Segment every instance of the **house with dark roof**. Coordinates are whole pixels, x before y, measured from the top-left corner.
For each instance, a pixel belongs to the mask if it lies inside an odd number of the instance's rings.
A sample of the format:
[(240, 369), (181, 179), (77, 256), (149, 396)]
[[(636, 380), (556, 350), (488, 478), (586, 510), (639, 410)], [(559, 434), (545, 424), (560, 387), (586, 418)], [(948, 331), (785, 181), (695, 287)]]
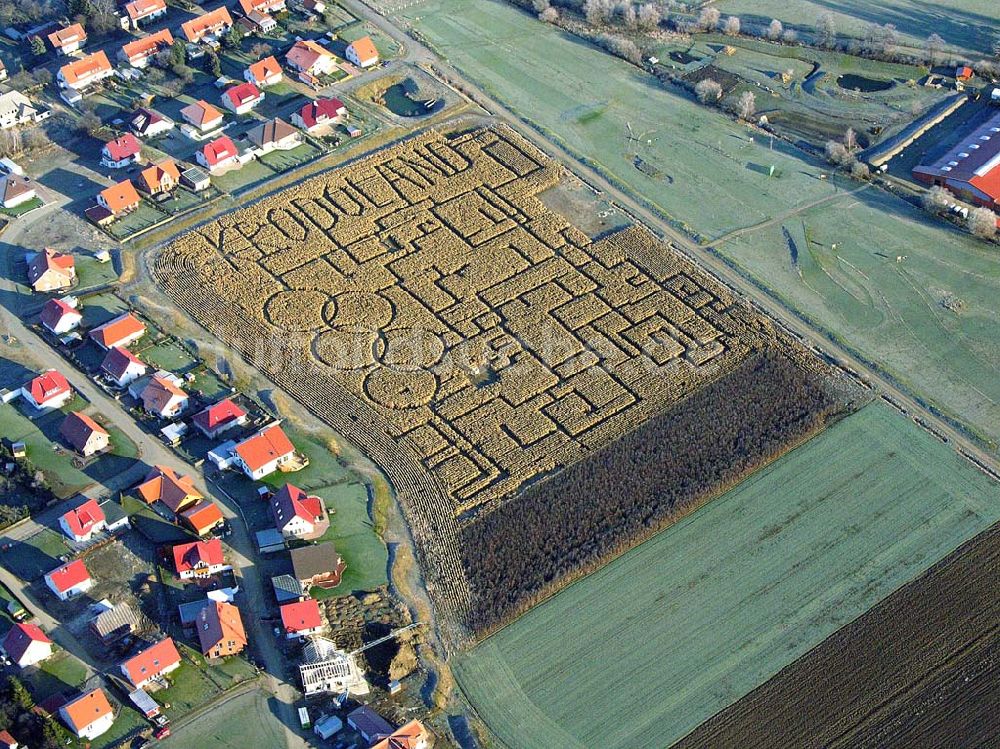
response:
[(154, 680), (162, 677), (178, 668), (181, 663), (180, 655), (172, 638), (167, 637), (148, 647), (136, 655), (121, 663), (120, 669), (125, 678), (136, 688), (142, 688)]
[(75, 298), (69, 297), (62, 299), (50, 299), (43, 307), (40, 314), (40, 322), (47, 330), (56, 335), (63, 335), (76, 329), (82, 320), (82, 314), (76, 307), (77, 302)]
[(202, 654), (208, 658), (219, 658), (231, 656), (243, 651), (248, 643), (246, 632), (238, 608), (230, 603), (219, 601), (211, 601), (199, 612), (196, 624)]
[(162, 419), (173, 418), (180, 414), (186, 407), (189, 400), (188, 394), (182, 389), (169, 377), (154, 375), (142, 390), (140, 397), (145, 411)]
[(72, 412), (64, 419), (60, 429), (60, 435), (72, 448), (84, 457), (89, 457), (108, 448), (110, 444), (110, 434), (91, 417), (82, 412)]
[(248, 416), (245, 410), (228, 397), (195, 414), (191, 421), (208, 439), (214, 439), (226, 431), (234, 427), (245, 424)]
[(159, 465), (154, 465), (142, 483), (137, 486), (135, 491), (139, 498), (148, 504), (161, 502), (174, 513), (179, 513), (193, 505), (204, 498), (194, 485), (193, 480), (190, 476), (181, 474), (167, 466)]
[(35, 292), (49, 292), (67, 288), (73, 285), (76, 279), (75, 260), (72, 254), (59, 252), (51, 248), (45, 248), (40, 252), (35, 253), (28, 258), (28, 282)]
[(277, 150), (291, 150), (302, 144), (302, 139), (299, 131), (280, 118), (274, 118), (263, 122), (248, 131), (247, 137), (251, 147), (258, 157)]
[(33, 200), (36, 196), (35, 183), (28, 176), (13, 174), (4, 174), (0, 179), (0, 205), (7, 209), (11, 209)]
[(128, 119), (128, 126), (133, 133), (140, 137), (150, 138), (158, 136), (170, 131), (176, 125), (173, 121), (161, 113), (149, 108), (139, 108)]
[(347, 717), (347, 724), (358, 732), (367, 745), (375, 744), (393, 733), (393, 728), (386, 720), (368, 706), (362, 705), (350, 712)]
[(328, 529), (330, 524), (325, 504), (320, 497), (307, 495), (304, 491), (287, 483), (270, 498), (270, 509), (277, 528), (285, 538), (294, 538), (309, 540), (321, 537)]
[(0, 642), (0, 651), (10, 659), (12, 663), (22, 668), (38, 664), (53, 654), (53, 643), (35, 623), (15, 623)]
[(305, 590), (315, 586), (326, 589), (332, 589), (339, 585), (346, 566), (341, 557), (337, 552), (333, 542), (329, 541), (291, 549), (290, 553), (293, 569), (293, 575), (302, 585)]
[(107, 350), (107, 353), (101, 365), (100, 371), (104, 374), (119, 388), (124, 388), (139, 378), (145, 375), (147, 371), (147, 366), (140, 359), (125, 348), (116, 345)]

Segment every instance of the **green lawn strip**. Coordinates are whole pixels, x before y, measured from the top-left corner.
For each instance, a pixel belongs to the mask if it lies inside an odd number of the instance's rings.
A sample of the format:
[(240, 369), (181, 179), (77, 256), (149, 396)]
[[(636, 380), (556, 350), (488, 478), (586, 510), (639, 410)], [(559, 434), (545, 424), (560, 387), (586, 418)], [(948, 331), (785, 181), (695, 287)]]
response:
[(77, 658), (65, 651), (58, 650), (53, 656), (40, 663), (29, 678), (29, 688), (37, 703), (57, 694), (62, 693), (71, 693), (83, 683), (86, 677), (86, 668)]
[[(0, 405), (0, 434), (12, 441), (22, 441), (26, 444), (28, 458), (36, 469), (44, 473), (46, 481), (54, 494), (60, 498), (70, 497), (93, 483), (92, 479), (73, 465), (73, 454), (58, 443), (58, 429), (66, 415), (62, 410), (46, 414), (34, 420), (28, 418), (21, 409), (30, 409), (31, 405), (15, 403)], [(77, 398), (66, 408), (83, 407), (84, 403)]]
[(1000, 518), (1000, 489), (952, 451), (880, 402), (839, 423), (696, 512), (543, 603), (459, 659), (455, 671), (466, 696), (487, 725), (505, 744), (518, 747), (601, 746), (610, 749), (638, 746), (667, 746), (777, 673), (782, 668)]
[(78, 289), (83, 290), (99, 287), (114, 283), (118, 280), (118, 275), (115, 269), (114, 263), (110, 261), (102, 263), (92, 256), (86, 255), (76, 255), (75, 265), (79, 282)]
[(175, 719), (205, 704), (218, 696), (221, 690), (203, 671), (207, 667), (201, 654), (183, 643), (178, 642), (177, 646), (182, 655), (182, 663), (176, 670), (166, 676), (171, 686), (155, 693), (156, 700), (162, 705), (168, 704), (172, 707), (163, 710), (170, 719)]

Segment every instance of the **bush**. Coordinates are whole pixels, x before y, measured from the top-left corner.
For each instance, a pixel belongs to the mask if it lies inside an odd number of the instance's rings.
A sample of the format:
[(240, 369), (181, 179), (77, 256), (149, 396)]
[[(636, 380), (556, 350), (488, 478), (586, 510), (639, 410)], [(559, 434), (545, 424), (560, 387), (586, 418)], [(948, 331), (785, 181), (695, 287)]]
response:
[(991, 240), (995, 238), (997, 234), (997, 216), (991, 209), (984, 207), (977, 207), (970, 212), (968, 219), (968, 226), (971, 233), (980, 239)]
[(947, 209), (952, 201), (952, 197), (946, 188), (936, 185), (928, 190), (921, 198), (922, 207), (927, 211), (931, 213), (940, 213)]
[(695, 87), (695, 93), (699, 101), (704, 104), (715, 104), (721, 99), (723, 92), (722, 86), (716, 80), (707, 78), (698, 82)]

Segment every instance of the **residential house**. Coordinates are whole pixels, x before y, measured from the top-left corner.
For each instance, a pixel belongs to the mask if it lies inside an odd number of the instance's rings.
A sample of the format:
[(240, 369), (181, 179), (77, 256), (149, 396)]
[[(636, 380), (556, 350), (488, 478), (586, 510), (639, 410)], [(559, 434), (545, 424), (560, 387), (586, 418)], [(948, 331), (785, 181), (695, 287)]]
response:
[(166, 637), (120, 664), (120, 669), (125, 678), (136, 688), (142, 688), (154, 680), (158, 679), (175, 670), (181, 665), (181, 659), (175, 644), (171, 637)]
[(42, 252), (36, 253), (28, 259), (28, 281), (35, 292), (48, 292), (70, 287), (76, 281), (75, 261), (73, 255), (69, 253), (58, 252), (51, 248), (45, 248)]
[(188, 404), (189, 396), (180, 387), (167, 377), (153, 376), (141, 393), (140, 399), (146, 412), (153, 414), (162, 419), (173, 418), (182, 412)]
[(367, 68), (378, 64), (379, 60), (379, 54), (370, 36), (363, 36), (348, 45), (345, 51), (345, 55), (348, 61), (357, 66), (363, 68)]
[(77, 737), (89, 740), (93, 740), (105, 733), (114, 725), (114, 712), (103, 689), (97, 688), (87, 692), (63, 705), (59, 710), (59, 715), (67, 726)]
[(126, 349), (120, 346), (112, 346), (107, 352), (101, 365), (100, 371), (113, 381), (117, 387), (124, 388), (139, 378), (145, 375), (148, 367), (137, 357)]
[(254, 10), (249, 13), (245, 16), (239, 18), (237, 22), (247, 30), (247, 33), (268, 33), (276, 29), (278, 25), (276, 20), (269, 14)]
[(147, 67), (150, 61), (161, 51), (167, 49), (174, 43), (174, 39), (169, 29), (164, 28), (152, 34), (123, 45), (119, 52), (119, 58), (128, 63), (133, 67), (139, 69)]
[(337, 98), (321, 98), (303, 105), (299, 110), (292, 114), (292, 122), (297, 126), (311, 133), (339, 124), (347, 120), (348, 115), (347, 107)]
[(114, 71), (104, 51), (100, 50), (61, 67), (57, 75), (57, 81), (60, 87), (80, 91), (112, 75)]
[(211, 601), (199, 611), (196, 623), (202, 654), (209, 658), (222, 658), (242, 652), (248, 644), (247, 637), (238, 608), (230, 603), (219, 601)]
[(286, 9), (286, 0), (240, 0), (240, 6), (244, 14), (248, 15), (255, 11), (261, 13), (271, 14), (280, 12)]
[(322, 0), (302, 0), (300, 4), (303, 10), (310, 14), (321, 15), (326, 11), (326, 3)]
[(70, 332), (78, 327), (83, 317), (81, 312), (76, 309), (76, 300), (72, 296), (64, 299), (50, 299), (43, 307), (40, 314), (40, 322), (47, 330), (56, 335), (63, 335)]
[(37, 410), (61, 408), (73, 398), (73, 390), (64, 376), (55, 369), (41, 373), (21, 388), (22, 397)]
[(15, 90), (0, 94), (0, 129), (6, 129), (20, 125), (37, 122), (47, 117), (47, 113), (37, 107), (27, 96)]
[(110, 434), (93, 419), (89, 416), (81, 412), (72, 412), (65, 418), (60, 428), (60, 435), (79, 453), (84, 457), (89, 457), (108, 448), (110, 444)]
[(110, 168), (123, 168), (139, 161), (140, 157), (141, 145), (137, 138), (129, 132), (113, 140), (106, 143), (102, 150), (101, 165)]
[(281, 67), (276, 58), (271, 55), (250, 65), (244, 72), (244, 77), (246, 81), (262, 88), (273, 85), (283, 80), (283, 72)]
[(173, 159), (168, 158), (145, 169), (140, 173), (138, 180), (139, 188), (150, 195), (168, 194), (178, 187), (180, 180), (180, 171), (176, 163)]
[(81, 49), (87, 40), (87, 36), (86, 32), (81, 24), (77, 23), (49, 34), (48, 39), (50, 44), (57, 53), (64, 55), (69, 55)]
[(176, 572), (180, 579), (185, 579), (207, 577), (232, 568), (225, 563), (221, 541), (217, 538), (207, 541), (197, 541), (173, 546), (172, 553)]
[(282, 623), (287, 639), (294, 639), (300, 637), (305, 637), (319, 632), (324, 628), (318, 602), (314, 599), (310, 598), (303, 601), (286, 604), (279, 607)]
[(955, 78), (959, 81), (966, 82), (970, 80), (974, 77), (974, 70), (968, 66), (957, 66), (955, 73)]
[(305, 76), (308, 83), (320, 75), (330, 75), (336, 68), (336, 57), (329, 51), (314, 41), (310, 40), (298, 40), (292, 47), (286, 55), (286, 62), (290, 68)]
[(201, 538), (224, 523), (224, 518), (218, 506), (207, 500), (201, 500), (179, 513), (180, 521)]
[(227, 32), (233, 26), (233, 20), (227, 8), (223, 6), (213, 11), (201, 15), (182, 24), (182, 31), (185, 37), (190, 43), (197, 43), (207, 39), (216, 38)]
[(159, 465), (154, 465), (144, 480), (136, 487), (137, 496), (149, 505), (160, 501), (175, 514), (180, 513), (204, 498), (202, 494), (194, 487), (193, 479), (189, 476), (180, 474), (167, 466)]
[(391, 735), (394, 730), (391, 725), (377, 713), (366, 705), (362, 705), (347, 715), (347, 724), (358, 732), (367, 745), (372, 745)]
[(181, 109), (181, 115), (199, 135), (203, 135), (213, 132), (222, 126), (223, 120), (223, 114), (213, 106), (202, 99)]
[(196, 192), (200, 192), (208, 189), (211, 183), (210, 176), (200, 168), (196, 167), (190, 167), (181, 173), (181, 183), (189, 189)]
[(174, 122), (157, 111), (147, 108), (140, 108), (133, 113), (128, 121), (128, 126), (133, 133), (140, 137), (151, 138), (156, 137), (170, 131), (174, 126)]
[(66, 535), (73, 540), (81, 543), (89, 541), (94, 534), (106, 529), (107, 523), (105, 514), (95, 499), (91, 498), (79, 506), (69, 511), (60, 517), (59, 522), (61, 528)]
[(325, 504), (320, 497), (310, 496), (300, 489), (290, 484), (286, 485), (273, 494), (270, 501), (270, 509), (277, 528), (285, 538), (295, 538), (310, 540), (320, 537), (326, 532), (330, 524)]
[(163, 15), (167, 12), (167, 6), (165, 0), (133, 0), (125, 5), (125, 9), (127, 16), (127, 24), (130, 24), (134, 29), (138, 29), (141, 23), (154, 19)]
[(122, 602), (100, 612), (90, 623), (90, 628), (103, 644), (108, 645), (117, 641), (126, 636), (137, 632), (140, 628), (140, 618), (135, 608), (130, 603)]
[(371, 749), (428, 749), (431, 739), (431, 735), (428, 729), (418, 720), (413, 720), (397, 729), (391, 734), (372, 746)]
[(224, 432), (236, 426), (245, 424), (247, 420), (247, 412), (230, 399), (226, 398), (206, 408), (194, 415), (192, 422), (207, 438), (214, 439)]
[(140, 339), (145, 333), (145, 325), (130, 313), (125, 313), (91, 330), (88, 335), (104, 350), (108, 350), (114, 347), (119, 347), (123, 348)]
[(238, 443), (234, 449), (236, 457), (236, 463), (251, 480), (259, 480), (275, 471), (293, 459), (295, 452), (294, 446), (277, 423), (265, 428), (253, 436)]
[(0, 179), (0, 205), (7, 209), (13, 209), (36, 198), (36, 190), (31, 178), (23, 175), (5, 174)]
[(308, 590), (314, 586), (326, 589), (332, 589), (339, 585), (346, 565), (336, 550), (333, 542), (329, 541), (295, 548), (290, 551), (294, 577), (302, 584), (304, 590)]
[(130, 180), (125, 180), (103, 190), (98, 194), (97, 201), (100, 206), (115, 216), (126, 214), (138, 208), (141, 201), (138, 193)]
[(78, 559), (62, 565), (47, 573), (44, 578), (47, 586), (60, 600), (65, 601), (75, 597), (89, 590), (93, 585), (93, 581), (82, 559)]
[(291, 150), (302, 144), (300, 132), (279, 117), (266, 121), (254, 127), (247, 133), (247, 137), (254, 151), (260, 156), (276, 150)]
[(264, 99), (264, 93), (258, 89), (254, 83), (244, 82), (228, 89), (224, 92), (221, 98), (222, 105), (227, 109), (238, 115), (247, 114)]
[(38, 664), (53, 654), (53, 643), (37, 625), (32, 623), (15, 623), (0, 643), (0, 651), (9, 658), (11, 662), (20, 668), (24, 668)]
[(196, 159), (200, 164), (208, 169), (211, 174), (216, 174), (239, 163), (239, 153), (233, 141), (227, 136), (222, 136), (206, 144), (196, 152)]

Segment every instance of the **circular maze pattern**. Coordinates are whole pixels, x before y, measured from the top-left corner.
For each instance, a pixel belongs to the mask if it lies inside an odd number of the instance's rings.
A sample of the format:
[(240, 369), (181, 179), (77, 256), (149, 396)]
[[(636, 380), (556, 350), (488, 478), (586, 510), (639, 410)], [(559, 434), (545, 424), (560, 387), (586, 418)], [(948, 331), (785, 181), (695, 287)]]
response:
[(364, 391), (371, 400), (386, 408), (396, 410), (407, 409), (427, 405), (433, 398), (437, 390), (437, 381), (434, 375), (424, 370), (406, 372), (402, 372), (379, 367), (371, 371), (364, 380)]
[(377, 293), (349, 291), (335, 296), (322, 311), (322, 315), (330, 326), (350, 331), (376, 331), (388, 325), (394, 318), (393, 304)]
[(324, 305), (329, 301), (329, 294), (313, 290), (290, 290), (276, 293), (265, 302), (264, 309), (265, 319), (274, 326), (287, 331), (294, 332), (317, 330), (327, 326), (323, 316)]
[(333, 369), (350, 371), (368, 368), (375, 364), (374, 349), (378, 335), (373, 331), (347, 331), (335, 329), (319, 333), (314, 339), (312, 345), (312, 353), (320, 361)]
[(444, 356), (445, 346), (440, 336), (429, 330), (417, 328), (397, 328), (381, 332), (375, 344), (375, 356), (384, 365), (394, 370), (404, 372), (431, 368), (440, 362)]

